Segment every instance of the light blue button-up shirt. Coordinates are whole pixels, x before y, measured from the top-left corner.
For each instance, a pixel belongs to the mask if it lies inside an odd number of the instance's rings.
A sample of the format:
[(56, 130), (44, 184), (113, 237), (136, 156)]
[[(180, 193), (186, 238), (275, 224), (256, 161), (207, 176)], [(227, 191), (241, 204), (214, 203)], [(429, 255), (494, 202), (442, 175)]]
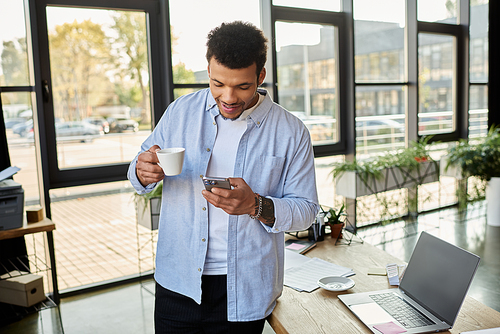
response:
[[(306, 230), (314, 220), (319, 209), (315, 178), (313, 151), (309, 132), (300, 120), (272, 101), (266, 91), (258, 90), (267, 97), (247, 118), (247, 128), (240, 141), (237, 151), (233, 176), (243, 178), (254, 192), (273, 200), (276, 220), (274, 226), (270, 227), (245, 215), (229, 215), (228, 228), (227, 263), (227, 296), (229, 321), (251, 321), (265, 318), (271, 313), (283, 289), (284, 231)], [(208, 88), (179, 98), (169, 106), (154, 130), (141, 146), (141, 153), (156, 144), (162, 148), (175, 147), (186, 147), (183, 169), (181, 175), (164, 177), (156, 261), (155, 279), (163, 287), (191, 298), (201, 304), (201, 281), (207, 249), (208, 235), (208, 203), (200, 193), (204, 188), (201, 177), (205, 175), (217, 132), (215, 117), (221, 117), (215, 101)], [(138, 193), (143, 194), (153, 190), (155, 183), (143, 188), (136, 175), (137, 156), (130, 164), (128, 178)]]

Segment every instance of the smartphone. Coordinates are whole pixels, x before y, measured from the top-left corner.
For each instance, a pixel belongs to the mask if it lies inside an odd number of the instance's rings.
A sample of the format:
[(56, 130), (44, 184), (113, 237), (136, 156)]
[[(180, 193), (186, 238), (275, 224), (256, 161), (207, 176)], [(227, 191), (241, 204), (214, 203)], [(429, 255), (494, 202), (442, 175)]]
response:
[(230, 182), (228, 178), (216, 177), (212, 177), (206, 176), (208, 177), (203, 177), (203, 182), (206, 189), (206, 190), (211, 191), (212, 187), (217, 187), (225, 189), (231, 190), (231, 187)]

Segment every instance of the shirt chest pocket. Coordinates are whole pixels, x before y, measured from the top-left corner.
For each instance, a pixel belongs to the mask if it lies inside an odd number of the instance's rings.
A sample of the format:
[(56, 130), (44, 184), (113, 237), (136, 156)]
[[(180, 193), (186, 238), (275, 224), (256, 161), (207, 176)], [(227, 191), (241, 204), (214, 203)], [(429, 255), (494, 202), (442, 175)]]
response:
[(284, 157), (270, 156), (260, 156), (254, 169), (252, 172), (252, 187), (253, 191), (262, 195), (265, 196), (281, 197), (283, 190), (282, 178), (285, 159)]

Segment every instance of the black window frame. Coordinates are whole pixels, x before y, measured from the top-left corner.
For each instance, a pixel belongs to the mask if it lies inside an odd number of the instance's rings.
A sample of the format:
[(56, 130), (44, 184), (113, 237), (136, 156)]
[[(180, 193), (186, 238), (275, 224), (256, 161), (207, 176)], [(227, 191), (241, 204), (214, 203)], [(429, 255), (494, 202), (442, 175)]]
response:
[(340, 131), (338, 142), (330, 144), (313, 144), (314, 157), (321, 157), (353, 153), (354, 149), (353, 143), (349, 144), (348, 138), (354, 138), (354, 86), (353, 81), (354, 65), (352, 29), (353, 24), (352, 15), (352, 0), (342, 0), (343, 11), (339, 12), (316, 10), (273, 5), (271, 0), (261, 0), (262, 23), (265, 34), (270, 37), (271, 42), (267, 66), (271, 68), (267, 79), (271, 81), (272, 92), (275, 101), (279, 104), (278, 93), (276, 52), (275, 33), (275, 22), (298, 22), (302, 23), (335, 26), (337, 30), (338, 71), (337, 101), (338, 109), (338, 127)]
[(48, 171), (49, 176), (47, 189), (51, 189), (125, 180), (128, 167), (128, 163), (120, 163), (104, 165), (62, 169), (58, 167), (53, 109), (51, 93), (43, 95), (42, 91), (46, 85), (51, 86), (51, 80), (50, 63), (48, 57), (48, 38), (46, 30), (46, 6), (61, 6), (98, 9), (125, 10), (132, 10), (143, 11), (147, 14), (149, 58), (150, 64), (150, 87), (153, 124), (158, 121), (168, 102), (168, 94), (163, 94), (165, 87), (163, 75), (168, 67), (162, 55), (165, 51), (161, 40), (168, 40), (164, 37), (166, 32), (162, 29), (161, 6), (160, 2), (156, 0), (144, 0), (140, 2), (132, 0), (123, 1), (119, 0), (87, 0), (83, 1), (75, 0), (35, 0), (31, 10), (32, 16), (33, 36), (36, 40), (34, 44), (35, 74), (35, 82), (40, 87), (40, 91), (37, 95), (37, 102), (39, 113), (39, 133), (42, 150), (42, 160), (44, 164), (44, 169)]

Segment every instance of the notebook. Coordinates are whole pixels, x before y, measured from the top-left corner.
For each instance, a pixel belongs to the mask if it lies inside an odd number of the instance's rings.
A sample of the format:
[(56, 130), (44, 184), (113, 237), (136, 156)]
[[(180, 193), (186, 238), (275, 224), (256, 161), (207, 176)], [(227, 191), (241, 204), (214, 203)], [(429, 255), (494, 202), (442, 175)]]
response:
[[(374, 333), (422, 333), (446, 330), (452, 328), (476, 271), (480, 260), (478, 256), (451, 244), (428, 233), (422, 232), (413, 252), (405, 272), (398, 288), (362, 293), (344, 294), (337, 297)], [(408, 316), (394, 313), (393, 309), (415, 314)]]
[(289, 239), (285, 241), (285, 249), (287, 249), (295, 252), (300, 254), (304, 254), (308, 251), (316, 246), (316, 242), (306, 239), (299, 239), (297, 240), (293, 239)]

